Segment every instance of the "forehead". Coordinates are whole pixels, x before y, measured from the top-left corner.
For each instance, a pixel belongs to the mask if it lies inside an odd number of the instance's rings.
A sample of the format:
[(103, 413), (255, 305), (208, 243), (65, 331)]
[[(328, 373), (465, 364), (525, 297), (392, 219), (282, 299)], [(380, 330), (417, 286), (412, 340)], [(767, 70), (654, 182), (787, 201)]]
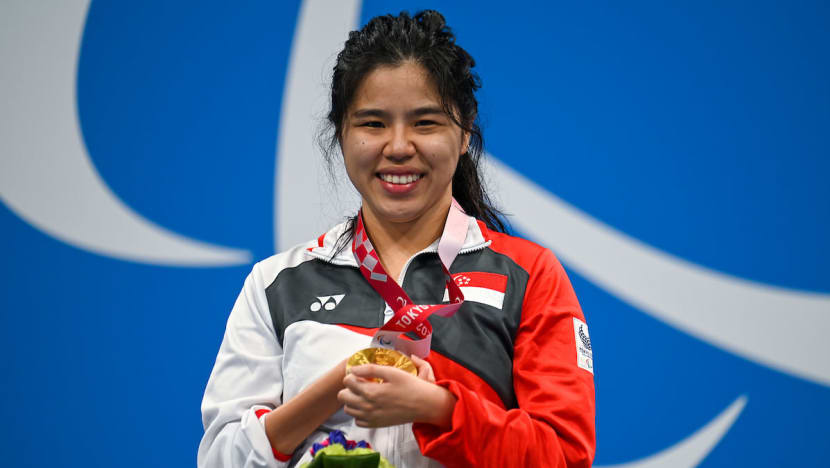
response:
[(387, 107), (434, 105), (440, 104), (440, 97), (437, 88), (428, 73), (421, 65), (411, 62), (406, 62), (397, 66), (380, 66), (369, 72), (360, 83), (355, 93), (351, 108), (356, 109), (367, 107)]

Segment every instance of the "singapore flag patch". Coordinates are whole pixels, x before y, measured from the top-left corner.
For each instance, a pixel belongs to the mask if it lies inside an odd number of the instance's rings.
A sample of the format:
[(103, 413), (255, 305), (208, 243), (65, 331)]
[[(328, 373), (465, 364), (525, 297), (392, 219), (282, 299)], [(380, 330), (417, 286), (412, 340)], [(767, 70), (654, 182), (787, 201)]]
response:
[[(452, 275), (453, 279), (460, 288), (463, 295), (466, 301), (472, 301), (488, 305), (502, 310), (507, 283), (507, 276), (498, 273), (480, 272), (465, 272)], [(443, 302), (449, 302), (449, 294), (445, 288)]]
[(587, 324), (581, 320), (573, 316), (574, 334), (575, 332), (576, 351), (577, 363), (579, 367), (588, 371), (594, 373), (593, 367), (592, 350), (590, 338), (588, 332)]

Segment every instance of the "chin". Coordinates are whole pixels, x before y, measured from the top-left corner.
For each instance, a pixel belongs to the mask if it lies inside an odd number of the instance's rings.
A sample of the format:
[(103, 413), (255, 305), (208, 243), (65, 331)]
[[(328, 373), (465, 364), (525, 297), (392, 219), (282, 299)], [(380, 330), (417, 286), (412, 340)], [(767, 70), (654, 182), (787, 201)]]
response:
[(389, 222), (398, 223), (404, 223), (416, 221), (429, 210), (426, 206), (414, 206), (413, 204), (404, 202), (389, 202), (381, 205), (376, 213), (379, 219)]
[(379, 218), (387, 222), (396, 223), (407, 223), (415, 221), (419, 219), (421, 213), (414, 213), (408, 210), (401, 211), (387, 211), (379, 213)]

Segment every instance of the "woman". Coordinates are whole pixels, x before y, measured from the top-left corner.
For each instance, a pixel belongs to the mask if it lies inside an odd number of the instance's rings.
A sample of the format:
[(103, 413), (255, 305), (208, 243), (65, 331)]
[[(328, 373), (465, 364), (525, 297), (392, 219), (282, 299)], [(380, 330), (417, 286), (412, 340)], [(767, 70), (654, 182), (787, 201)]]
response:
[[(350, 35), (334, 69), (329, 120), (333, 130), (330, 150), (340, 147), (349, 178), (363, 199), (359, 216), (310, 242), (256, 264), (235, 304), (202, 404), (205, 434), (199, 449), (199, 466), (290, 466), (309, 459), (308, 446), (333, 429), (343, 430), (350, 439), (366, 440), (395, 466), (590, 466), (594, 451), (594, 395), (590, 345), (583, 316), (565, 272), (550, 251), (506, 234), (481, 185), (477, 166), (482, 149), (474, 92), (480, 87), (471, 56), (459, 47), (440, 13), (427, 11), (418, 14), (378, 17)], [(432, 351), (425, 361), (413, 355), (418, 376), (390, 367), (367, 365), (345, 369), (345, 358), (369, 345), (371, 337), (427, 304), (454, 304), (462, 304), (455, 315), (432, 316)], [(382, 289), (394, 283), (403, 287), (397, 302)], [(444, 253), (454, 235), (458, 244), (448, 258)], [(415, 338), (427, 336), (425, 329), (416, 330)], [(399, 348), (412, 345), (410, 340), (399, 340)]]

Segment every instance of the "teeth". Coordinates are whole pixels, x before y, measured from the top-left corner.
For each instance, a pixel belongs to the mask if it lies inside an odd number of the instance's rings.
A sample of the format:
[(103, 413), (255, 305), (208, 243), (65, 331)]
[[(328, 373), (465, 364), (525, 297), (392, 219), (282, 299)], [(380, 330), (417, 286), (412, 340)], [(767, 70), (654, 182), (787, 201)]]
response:
[(415, 174), (399, 175), (385, 174), (381, 174), (380, 177), (386, 182), (394, 184), (407, 184), (412, 183), (420, 178), (420, 175)]

